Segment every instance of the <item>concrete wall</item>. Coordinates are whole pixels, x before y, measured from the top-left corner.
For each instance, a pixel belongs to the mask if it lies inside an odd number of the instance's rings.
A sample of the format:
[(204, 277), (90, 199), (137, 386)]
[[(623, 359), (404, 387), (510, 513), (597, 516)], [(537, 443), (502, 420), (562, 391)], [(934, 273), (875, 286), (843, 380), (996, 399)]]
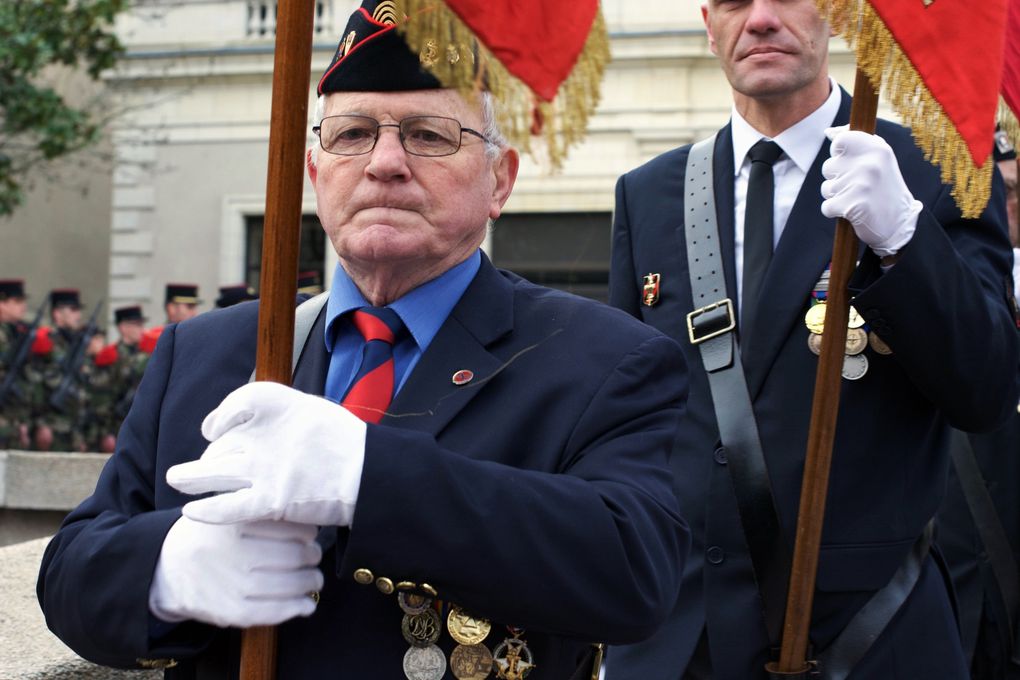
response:
[(0, 651), (0, 680), (156, 680), (162, 677), (162, 671), (123, 671), (96, 666), (78, 657), (48, 630), (35, 596), (35, 583), (40, 561), (47, 542), (45, 538), (0, 548)]
[[(57, 639), (47, 628), (35, 594), (35, 585), (43, 551), (64, 514), (92, 492), (98, 475), (109, 456), (102, 454), (42, 453), (18, 451), (0, 451), (0, 607), (0, 680), (154, 680), (163, 676), (161, 671), (122, 671), (100, 667), (84, 661)], [(41, 538), (9, 544), (6, 540), (17, 538), (34, 532)]]

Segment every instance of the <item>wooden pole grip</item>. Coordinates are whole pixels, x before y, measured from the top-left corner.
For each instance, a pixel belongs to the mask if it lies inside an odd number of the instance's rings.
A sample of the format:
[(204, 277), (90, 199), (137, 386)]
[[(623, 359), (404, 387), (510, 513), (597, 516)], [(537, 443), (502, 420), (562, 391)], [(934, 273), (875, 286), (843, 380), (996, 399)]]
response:
[[(263, 241), (256, 367), (256, 378), (290, 385), (296, 288), (304, 174), (304, 163), (315, 0), (278, 0), (265, 213)], [(242, 631), (240, 669), (241, 680), (274, 680), (276, 676), (276, 629), (272, 627), (256, 627)]]
[[(841, 388), (841, 374), (846, 341), (849, 304), (848, 281), (856, 265), (858, 240), (850, 223), (842, 218), (837, 221), (833, 250), (820, 356), (816, 379), (800, 500), (796, 535), (781, 648), (778, 666), (770, 664), (768, 669), (786, 673), (796, 673), (806, 669), (809, 632), (833, 446)], [(850, 129), (874, 133), (877, 115), (877, 86), (858, 68), (850, 117)]]

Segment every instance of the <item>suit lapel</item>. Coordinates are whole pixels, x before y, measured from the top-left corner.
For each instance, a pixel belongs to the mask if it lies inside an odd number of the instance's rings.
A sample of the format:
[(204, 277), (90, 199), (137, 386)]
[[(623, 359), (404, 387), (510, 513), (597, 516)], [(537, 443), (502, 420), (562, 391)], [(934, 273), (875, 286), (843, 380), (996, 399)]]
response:
[(733, 156), (733, 144), (731, 128), (728, 123), (721, 131), (716, 142), (713, 157), (713, 178), (717, 218), (727, 292), (727, 296), (734, 302), (736, 317), (740, 318), (737, 303), (734, 254), (735, 245), (734, 190), (734, 178), (735, 172)]
[[(824, 217), (820, 210), (821, 165), (829, 155), (829, 141), (826, 139), (808, 172), (791, 212), (763, 283), (755, 325), (752, 331), (755, 341), (750, 349), (751, 355), (743, 357), (749, 391), (752, 399), (756, 396), (787, 338), (800, 322), (812, 290), (831, 258), (835, 220)], [(850, 97), (844, 92), (834, 125), (840, 125), (848, 121)]]
[[(478, 273), (417, 364), (380, 424), (436, 434), (483, 388), (487, 380), (498, 371), (503, 362), (487, 350), (488, 345), (513, 329), (513, 286), (491, 264), (484, 255)], [(474, 377), (463, 385), (455, 385), (452, 378), (456, 372), (467, 370)]]

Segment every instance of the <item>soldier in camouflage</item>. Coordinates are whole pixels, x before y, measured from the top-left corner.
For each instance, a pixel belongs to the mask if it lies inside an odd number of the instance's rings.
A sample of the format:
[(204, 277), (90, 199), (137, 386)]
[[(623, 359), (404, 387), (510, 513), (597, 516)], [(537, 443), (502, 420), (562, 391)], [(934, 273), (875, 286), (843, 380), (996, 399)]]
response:
[(140, 306), (128, 306), (115, 309), (115, 321), (120, 338), (116, 343), (104, 347), (96, 356), (89, 369), (88, 387), (89, 391), (89, 405), (86, 423), (86, 441), (91, 450), (110, 452), (114, 450), (117, 432), (130, 406), (150, 355), (140, 348), (140, 341), (143, 335), (145, 319)]
[[(5, 380), (19, 345), (29, 329), (24, 321), (27, 304), (23, 281), (19, 279), (0, 279), (0, 385)], [(22, 378), (17, 377), (0, 405), (0, 449), (15, 448), (27, 449), (29, 445), (28, 430), (31, 414), (31, 410), (26, 398), (27, 390)]]
[(53, 326), (38, 328), (32, 349), (32, 357), (26, 368), (26, 376), (30, 385), (33, 420), (32, 444), (34, 449), (44, 451), (84, 451), (86, 447), (81, 428), (87, 396), (82, 381), (78, 381), (61, 411), (51, 405), (51, 397), (64, 378), (65, 361), (80, 340), (81, 326), (81, 307), (78, 289), (56, 289), (50, 292), (50, 313)]

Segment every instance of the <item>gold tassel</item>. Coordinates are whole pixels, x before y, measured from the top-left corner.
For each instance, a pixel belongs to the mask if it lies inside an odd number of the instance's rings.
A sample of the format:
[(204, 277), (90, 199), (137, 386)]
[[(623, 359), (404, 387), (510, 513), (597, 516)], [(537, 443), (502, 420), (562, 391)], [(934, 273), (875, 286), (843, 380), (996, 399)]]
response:
[(857, 56), (857, 65), (876, 84), (881, 83), (881, 90), (912, 132), (915, 142), (923, 152), (926, 159), (940, 167), (942, 181), (953, 186), (951, 193), (964, 217), (975, 218), (981, 214), (989, 199), (993, 164), (986, 159), (979, 167), (973, 162), (967, 145), (940, 105), (931, 94), (911, 62), (868, 0), (816, 0), (819, 10), (835, 30), (844, 37)]
[(423, 64), (444, 86), (459, 89), (465, 96), (486, 88), (497, 100), (498, 123), (506, 138), (522, 152), (532, 153), (532, 128), (536, 109), (543, 122), (542, 129), (545, 148), (551, 168), (556, 171), (561, 168), (568, 149), (585, 138), (588, 121), (599, 103), (602, 75), (610, 58), (609, 39), (600, 9), (597, 13), (586, 42), (574, 68), (551, 102), (540, 101), (525, 84), (508, 72), (502, 64), (476, 37), (468, 26), (444, 3), (437, 0), (396, 0), (398, 11), (414, 19), (397, 25), (412, 51), (420, 54)]

